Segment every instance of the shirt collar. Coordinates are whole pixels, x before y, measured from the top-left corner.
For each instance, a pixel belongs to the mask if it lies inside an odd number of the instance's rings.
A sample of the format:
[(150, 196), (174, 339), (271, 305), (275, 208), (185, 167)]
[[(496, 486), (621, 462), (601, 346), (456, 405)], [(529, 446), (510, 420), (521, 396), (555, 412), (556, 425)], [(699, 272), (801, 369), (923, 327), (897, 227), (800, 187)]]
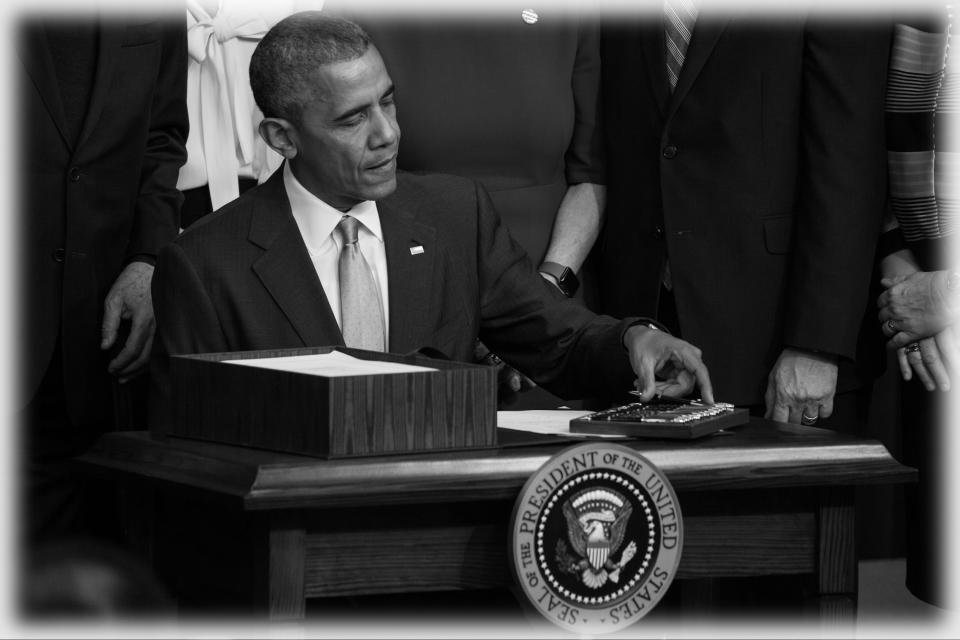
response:
[(308, 249), (312, 253), (317, 253), (320, 247), (333, 232), (343, 216), (348, 214), (354, 217), (382, 243), (383, 237), (376, 202), (371, 200), (360, 202), (345, 213), (331, 206), (307, 190), (296, 178), (287, 161), (284, 165), (284, 183), (293, 215), (297, 223)]

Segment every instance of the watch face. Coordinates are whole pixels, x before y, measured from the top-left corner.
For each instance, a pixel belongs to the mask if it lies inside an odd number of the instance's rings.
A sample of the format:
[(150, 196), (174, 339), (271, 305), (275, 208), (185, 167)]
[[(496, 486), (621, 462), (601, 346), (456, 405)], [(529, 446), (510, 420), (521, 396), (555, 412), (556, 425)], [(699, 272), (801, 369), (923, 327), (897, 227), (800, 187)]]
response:
[(572, 297), (575, 294), (579, 284), (578, 280), (570, 268), (565, 267), (559, 279), (559, 283), (562, 290), (568, 297)]

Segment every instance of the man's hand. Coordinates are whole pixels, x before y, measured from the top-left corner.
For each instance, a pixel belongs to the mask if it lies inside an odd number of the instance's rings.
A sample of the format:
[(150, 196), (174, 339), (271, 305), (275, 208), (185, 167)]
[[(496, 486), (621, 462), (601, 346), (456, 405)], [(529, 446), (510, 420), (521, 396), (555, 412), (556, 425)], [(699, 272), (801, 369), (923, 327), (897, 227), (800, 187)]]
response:
[(814, 423), (820, 418), (827, 418), (832, 415), (838, 368), (835, 356), (820, 354), (787, 348), (781, 353), (768, 378), (768, 384), (765, 395), (766, 409), (765, 418), (778, 421), (809, 425)]
[(131, 262), (121, 273), (111, 288), (104, 302), (104, 314), (102, 329), (101, 350), (109, 350), (116, 342), (121, 321), (129, 319), (131, 323), (129, 334), (119, 353), (108, 363), (108, 371), (119, 378), (119, 382), (123, 383), (144, 371), (149, 358), (155, 331), (155, 323), (150, 286), (154, 267), (142, 262)]
[(508, 404), (513, 401), (518, 393), (529, 390), (537, 386), (530, 378), (505, 363), (495, 354), (490, 351), (479, 339), (475, 344), (475, 362), (496, 367), (498, 380), (498, 401), (504, 404)]
[(712, 387), (706, 366), (702, 360), (700, 349), (667, 333), (641, 325), (636, 325), (629, 328), (624, 336), (624, 344), (628, 350), (631, 366), (638, 377), (635, 383), (641, 394), (640, 399), (645, 402), (651, 400), (657, 393), (680, 397), (690, 394), (695, 385), (699, 386), (701, 397), (707, 403), (714, 403)]
[(948, 285), (949, 275), (947, 271), (925, 272), (919, 271), (910, 275), (884, 279), (880, 282), (887, 289), (878, 297), (879, 317), (883, 333), (890, 339), (890, 344), (895, 347), (902, 347), (921, 339), (934, 336), (960, 319), (960, 291), (951, 289)]

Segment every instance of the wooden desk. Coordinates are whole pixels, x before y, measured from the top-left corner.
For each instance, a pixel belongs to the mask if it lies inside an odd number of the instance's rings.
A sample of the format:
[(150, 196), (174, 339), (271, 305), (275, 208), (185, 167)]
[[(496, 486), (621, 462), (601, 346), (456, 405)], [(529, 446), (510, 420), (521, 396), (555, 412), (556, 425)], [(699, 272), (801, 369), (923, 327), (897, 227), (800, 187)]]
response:
[[(302, 619), (306, 599), (333, 596), (494, 587), (509, 584), (507, 533), (511, 506), (527, 478), (563, 445), (520, 446), (489, 450), (329, 461), (180, 439), (155, 439), (145, 432), (108, 433), (79, 461), (89, 468), (117, 479), (125, 490), (128, 533), (182, 598), (219, 596), (222, 602), (267, 613), (271, 619)], [(898, 463), (880, 443), (824, 430), (755, 420), (726, 434), (689, 442), (632, 440), (631, 445), (666, 473), (678, 493), (685, 524), (685, 542), (677, 578), (803, 574), (810, 576), (818, 609), (826, 619), (851, 620), (856, 611), (857, 565), (854, 531), (854, 485), (914, 481), (915, 471)]]

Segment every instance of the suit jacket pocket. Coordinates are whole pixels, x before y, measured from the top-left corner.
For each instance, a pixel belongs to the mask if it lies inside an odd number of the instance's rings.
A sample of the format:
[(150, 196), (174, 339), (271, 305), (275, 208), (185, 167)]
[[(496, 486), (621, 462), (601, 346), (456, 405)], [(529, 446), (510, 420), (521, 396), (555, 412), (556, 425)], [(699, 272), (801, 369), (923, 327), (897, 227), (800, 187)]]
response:
[(794, 216), (789, 214), (762, 218), (765, 247), (770, 254), (784, 254), (789, 253), (792, 249), (793, 226)]
[(161, 26), (159, 22), (153, 21), (144, 23), (126, 25), (121, 43), (121, 47), (125, 48), (134, 47), (155, 43), (160, 39), (161, 30)]

